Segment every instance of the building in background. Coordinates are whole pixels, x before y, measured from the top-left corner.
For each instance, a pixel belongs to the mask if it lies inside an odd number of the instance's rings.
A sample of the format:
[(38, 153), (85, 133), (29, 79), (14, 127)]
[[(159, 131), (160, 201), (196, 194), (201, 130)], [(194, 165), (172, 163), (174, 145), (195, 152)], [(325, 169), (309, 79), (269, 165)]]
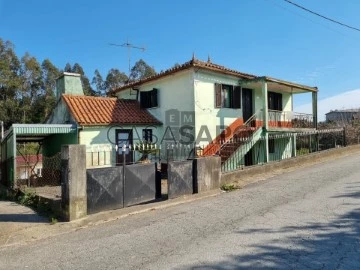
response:
[(354, 120), (359, 119), (360, 111), (360, 109), (347, 109), (343, 110), (334, 110), (329, 112), (325, 114), (326, 116), (326, 122), (337, 122), (350, 123)]

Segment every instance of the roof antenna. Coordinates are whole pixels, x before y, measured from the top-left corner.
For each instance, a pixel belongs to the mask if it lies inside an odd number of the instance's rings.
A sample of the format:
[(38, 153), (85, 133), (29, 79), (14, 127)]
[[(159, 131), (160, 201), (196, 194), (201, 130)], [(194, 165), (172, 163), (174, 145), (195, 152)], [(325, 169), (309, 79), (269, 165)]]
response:
[(122, 44), (119, 44), (109, 43), (110, 46), (125, 47), (127, 47), (128, 51), (128, 68), (129, 76), (130, 78), (131, 68), (131, 57), (130, 50), (133, 49), (138, 49), (144, 52), (147, 49), (144, 47), (139, 47), (132, 44), (128, 42), (128, 39), (127, 42)]
[(193, 51), (192, 60), (193, 62), (195, 59), (195, 53)]

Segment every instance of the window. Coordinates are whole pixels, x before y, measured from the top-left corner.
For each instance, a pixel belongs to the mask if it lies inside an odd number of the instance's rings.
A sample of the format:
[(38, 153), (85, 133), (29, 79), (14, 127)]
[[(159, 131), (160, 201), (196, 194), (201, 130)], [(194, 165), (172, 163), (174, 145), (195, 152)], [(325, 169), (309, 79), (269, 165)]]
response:
[(143, 132), (143, 141), (152, 142), (152, 129), (143, 129), (142, 134)]
[(215, 84), (215, 104), (217, 108), (241, 108), (241, 87), (239, 86), (235, 86), (223, 84)]
[(154, 90), (140, 92), (140, 103), (142, 108), (150, 108), (157, 107), (158, 105), (158, 89), (154, 88), (152, 89)]
[(268, 109), (272, 110), (281, 111), (282, 111), (282, 94), (273, 92), (268, 92)]

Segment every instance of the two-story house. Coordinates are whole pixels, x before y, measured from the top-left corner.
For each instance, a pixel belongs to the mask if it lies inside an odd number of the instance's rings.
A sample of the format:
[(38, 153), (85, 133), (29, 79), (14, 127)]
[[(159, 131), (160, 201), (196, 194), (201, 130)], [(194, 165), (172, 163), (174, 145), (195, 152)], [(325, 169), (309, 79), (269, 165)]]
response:
[[(200, 145), (202, 149), (201, 155), (208, 155), (221, 154), (223, 163), (236, 158), (238, 163), (249, 165), (265, 162), (272, 160), (272, 154), (280, 151), (284, 158), (296, 155), (295, 144), (292, 138), (288, 136), (283, 141), (266, 139), (269, 134), (283, 134), (296, 133), (311, 129), (316, 129), (317, 117), (317, 88), (298, 84), (265, 76), (258, 76), (244, 73), (215, 64), (210, 61), (205, 62), (193, 58), (192, 60), (148, 78), (133, 82), (113, 90), (111, 94), (119, 99), (134, 99), (139, 101), (142, 107), (164, 124), (151, 130), (155, 138), (162, 143), (163, 154), (168, 149), (178, 145)], [(303, 114), (293, 112), (293, 96), (301, 93), (312, 93), (313, 115)], [(241, 150), (237, 155), (233, 155), (237, 150)]]

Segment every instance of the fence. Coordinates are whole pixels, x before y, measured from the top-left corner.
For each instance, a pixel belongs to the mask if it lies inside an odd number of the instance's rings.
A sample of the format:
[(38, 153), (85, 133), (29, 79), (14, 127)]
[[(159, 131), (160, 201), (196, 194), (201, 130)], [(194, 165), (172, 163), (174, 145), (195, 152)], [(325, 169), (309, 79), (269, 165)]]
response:
[(93, 168), (117, 166), (125, 164), (127, 165), (141, 163), (159, 163), (163, 162), (167, 163), (170, 161), (178, 161), (192, 159), (199, 153), (199, 146), (197, 149), (194, 144), (186, 144), (165, 142), (161, 144), (144, 143), (133, 145), (129, 144), (122, 147), (114, 146), (108, 144), (87, 146), (86, 151), (86, 164), (87, 168)]
[[(268, 161), (279, 161), (293, 157), (312, 153), (333, 148), (346, 146), (345, 129), (330, 129), (328, 130), (317, 130), (299, 133), (290, 133), (278, 134), (270, 133), (267, 138), (263, 135), (257, 140), (248, 141), (247, 144), (243, 145), (233, 152), (233, 154), (225, 160), (222, 159), (222, 171), (225, 172), (241, 169), (246, 166), (256, 165), (266, 163), (266, 154), (268, 157)], [(268, 153), (266, 153), (266, 140), (268, 140)]]

